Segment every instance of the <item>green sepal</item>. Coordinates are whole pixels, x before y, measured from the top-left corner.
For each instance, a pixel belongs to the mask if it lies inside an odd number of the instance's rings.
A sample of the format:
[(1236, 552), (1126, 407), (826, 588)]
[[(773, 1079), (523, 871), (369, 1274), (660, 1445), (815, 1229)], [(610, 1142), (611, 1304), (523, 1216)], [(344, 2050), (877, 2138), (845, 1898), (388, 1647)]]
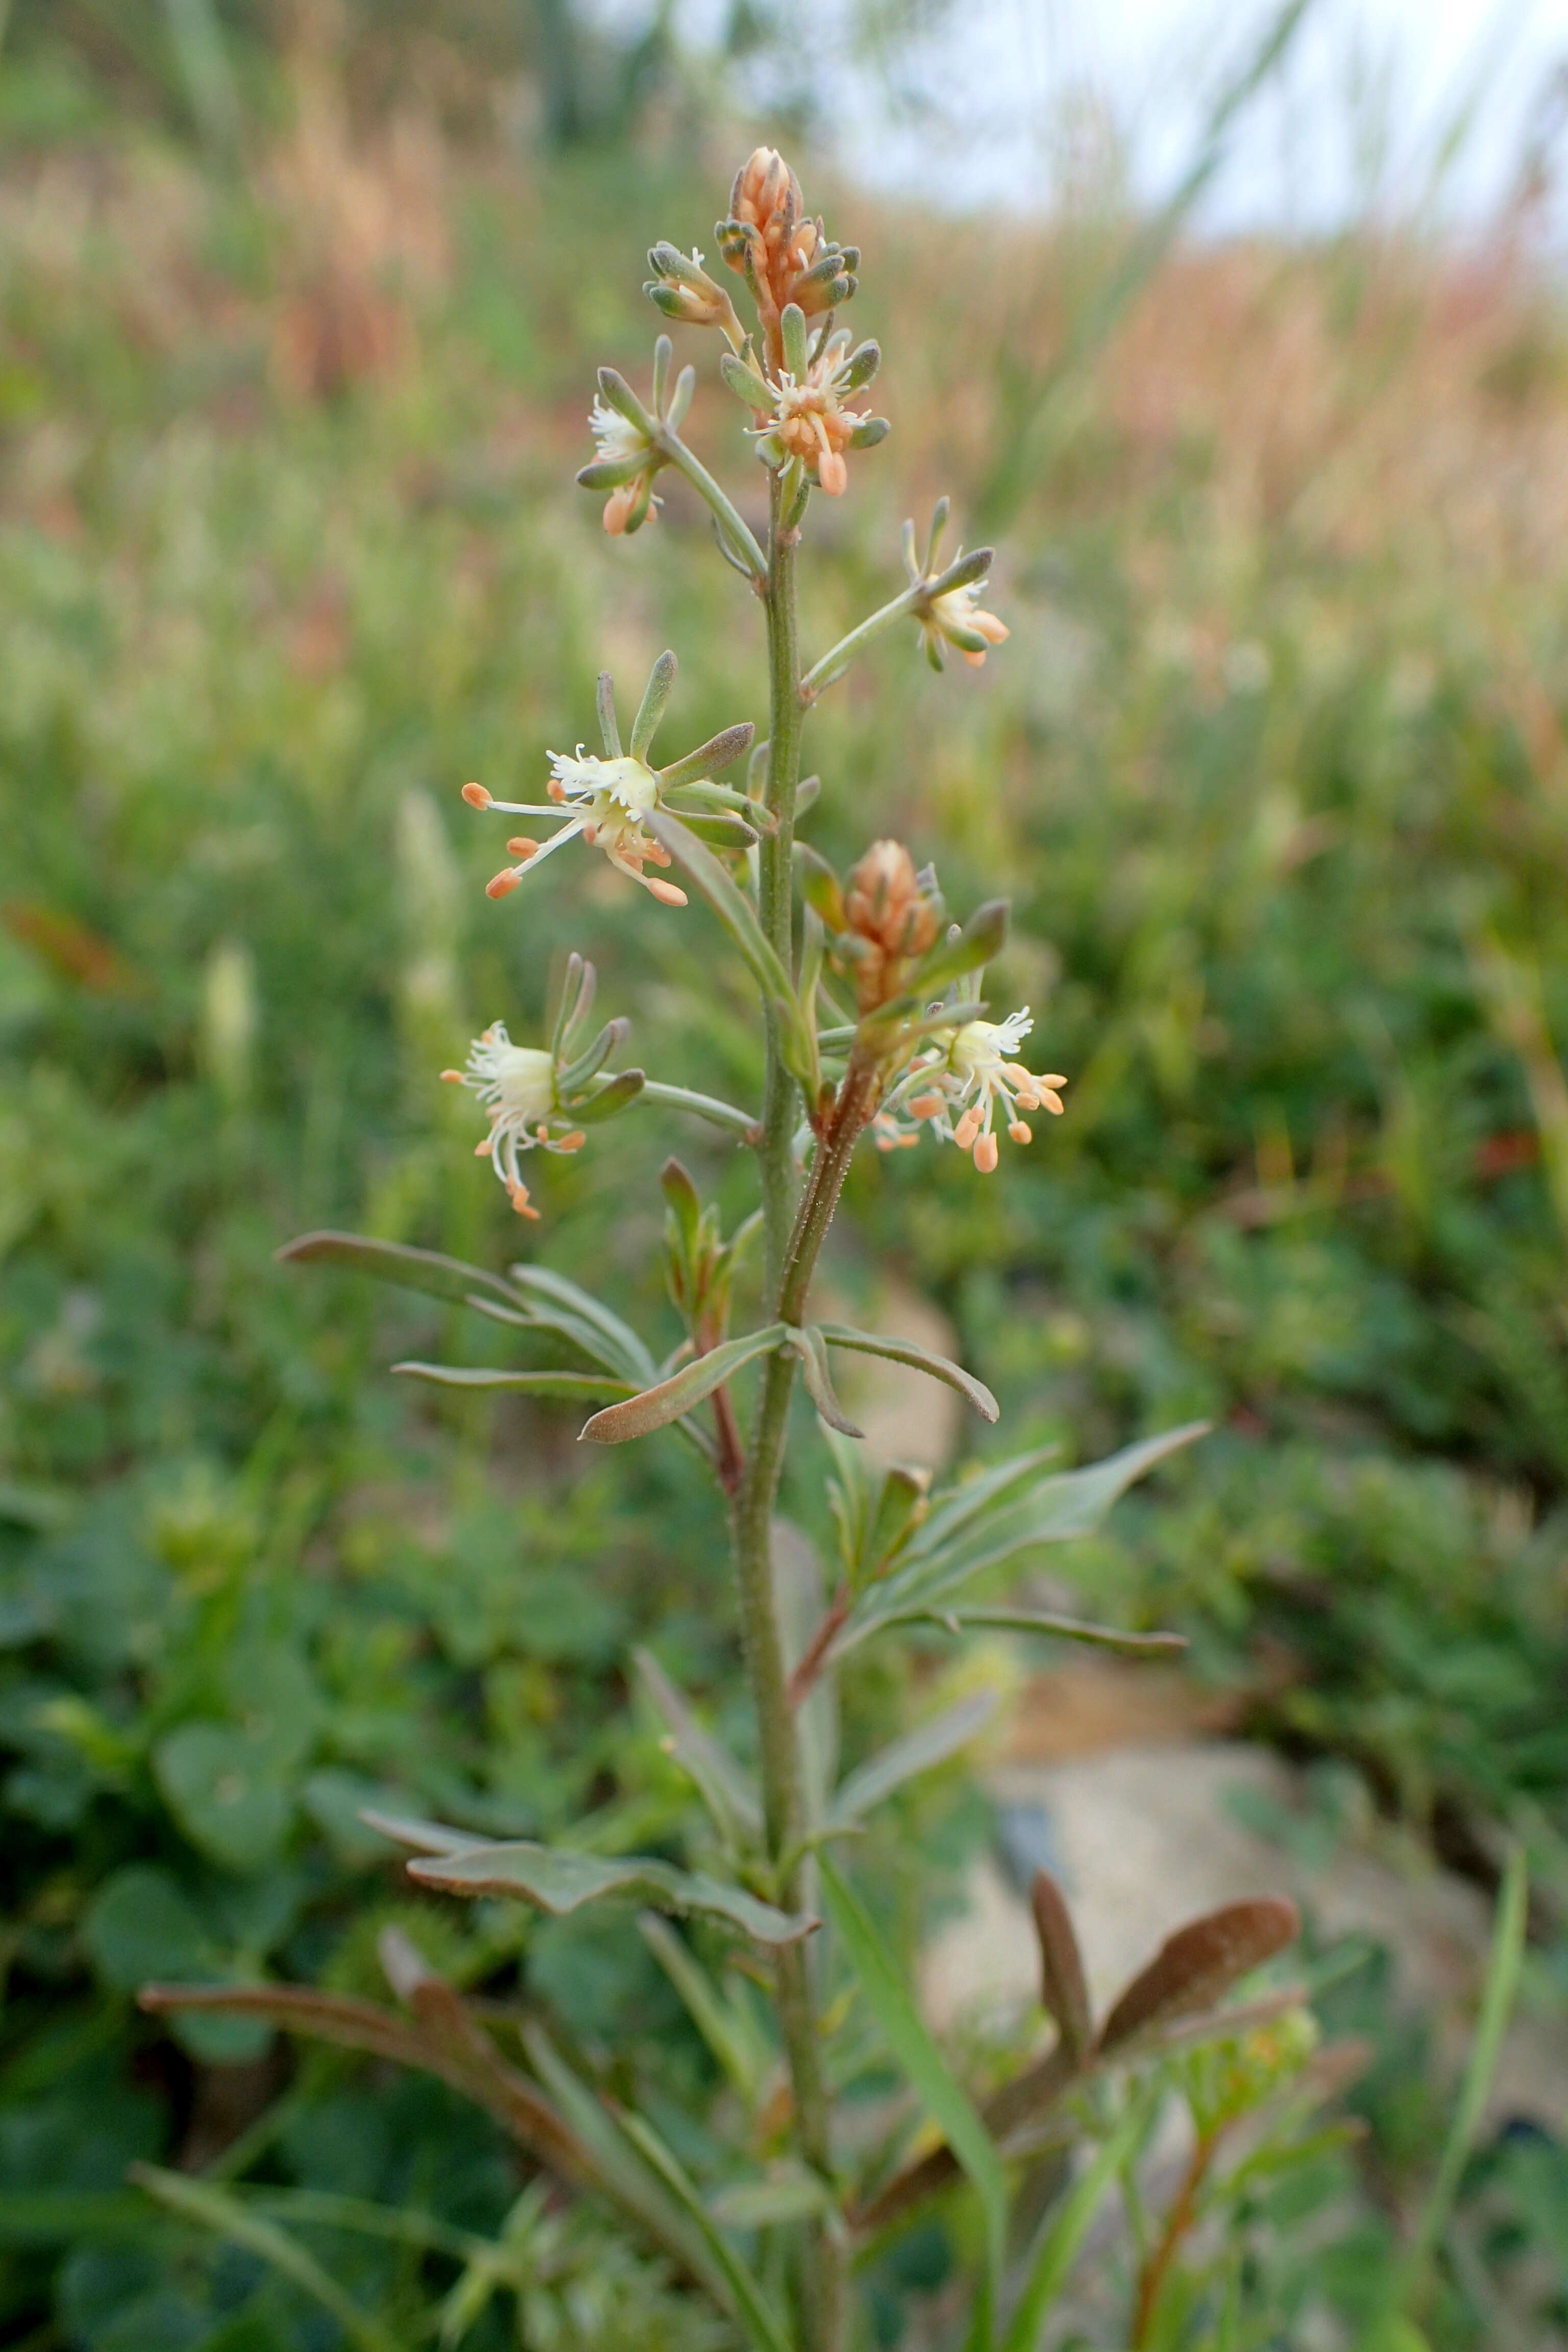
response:
[(708, 778), (712, 772), (728, 767), (752, 747), (756, 730), (751, 722), (741, 722), (725, 730), (679, 759), (658, 772), (661, 789), (666, 793)]
[(689, 409), (695, 391), (697, 379), (695, 368), (688, 363), (679, 373), (666, 412), (666, 423), (671, 431), (679, 431)]
[(742, 852), (754, 845), (760, 837), (756, 829), (737, 813), (714, 812), (702, 814), (683, 813), (682, 821), (694, 836), (711, 847), (731, 853)]
[(624, 486), (647, 468), (650, 463), (649, 453), (645, 452), (626, 458), (592, 461), (578, 469), (575, 478), (578, 485), (592, 491), (609, 490)]
[(660, 333), (656, 341), (652, 375), (652, 392), (653, 410), (656, 415), (663, 415), (665, 408), (665, 391), (669, 365), (673, 356), (673, 342), (667, 334)]
[(595, 693), (596, 713), (606, 759), (618, 759), (622, 754), (612, 674), (606, 670), (597, 674)]
[(976, 582), (988, 574), (994, 558), (994, 549), (983, 545), (958, 558), (939, 575), (927, 583), (927, 597), (931, 599)]
[(808, 367), (805, 318), (799, 305), (792, 301), (785, 305), (781, 316), (781, 331), (785, 367), (797, 383), (804, 382)]
[(598, 387), (606, 403), (630, 423), (651, 443), (657, 431), (656, 424), (637, 394), (616, 369), (603, 365), (597, 372)]
[(646, 1083), (646, 1074), (639, 1069), (629, 1069), (616, 1074), (595, 1093), (570, 1105), (570, 1115), (581, 1124), (595, 1124), (612, 1117), (629, 1106), (642, 1091)]
[(1009, 920), (1009, 903), (1002, 898), (985, 902), (973, 913), (961, 930), (956, 928), (925, 958), (911, 978), (907, 994), (927, 1001), (959, 978), (982, 969), (1002, 952), (1006, 941)]
[(878, 415), (863, 419), (851, 433), (849, 446), (856, 450), (868, 449), (879, 445), (888, 436), (890, 430), (889, 421)]
[(840, 881), (828, 862), (810, 845), (797, 841), (795, 845), (795, 856), (800, 876), (802, 894), (806, 905), (816, 911), (827, 931), (837, 936), (847, 930), (847, 917)]
[(558, 1097), (563, 1106), (597, 1076), (611, 1054), (625, 1043), (630, 1032), (630, 1022), (622, 1015), (605, 1024), (581, 1055), (557, 1070), (556, 1083)]
[(652, 667), (631, 731), (629, 749), (632, 758), (645, 761), (672, 690), (678, 669), (678, 661), (674, 651), (667, 648), (658, 657)]
[(752, 413), (771, 411), (773, 404), (769, 389), (761, 376), (732, 353), (726, 352), (720, 359), (720, 373), (726, 388)]
[(838, 376), (839, 389), (849, 392), (858, 391), (870, 383), (879, 373), (882, 357), (879, 346), (874, 340), (868, 340), (860, 344), (851, 354)]

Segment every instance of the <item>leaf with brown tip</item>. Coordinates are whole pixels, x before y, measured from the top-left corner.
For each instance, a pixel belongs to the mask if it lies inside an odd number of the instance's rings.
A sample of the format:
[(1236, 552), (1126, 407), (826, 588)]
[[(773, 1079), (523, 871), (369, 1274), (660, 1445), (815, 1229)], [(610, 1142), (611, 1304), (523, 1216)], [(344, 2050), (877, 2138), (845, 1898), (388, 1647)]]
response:
[(1041, 1953), (1043, 2005), (1057, 2025), (1063, 2047), (1075, 2064), (1081, 2064), (1094, 2046), (1093, 2017), (1080, 1949), (1068, 1908), (1059, 1885), (1047, 1870), (1040, 1868), (1035, 1874), (1030, 1893), (1031, 1908)]
[(1241, 1979), (1292, 1942), (1300, 1932), (1300, 1916), (1294, 1904), (1283, 1897), (1263, 1896), (1228, 1905), (1185, 1925), (1168, 1938), (1147, 1967), (1124, 1989), (1102, 2028), (1099, 2046), (1102, 2053), (1121, 2048), (1149, 2029), (1212, 2006)]

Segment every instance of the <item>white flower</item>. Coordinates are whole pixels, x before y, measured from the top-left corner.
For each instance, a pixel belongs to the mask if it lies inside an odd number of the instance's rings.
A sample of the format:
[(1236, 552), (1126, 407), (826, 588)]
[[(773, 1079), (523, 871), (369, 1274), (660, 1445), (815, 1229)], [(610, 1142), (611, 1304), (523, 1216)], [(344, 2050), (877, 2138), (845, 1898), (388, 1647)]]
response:
[(660, 805), (660, 778), (639, 759), (629, 756), (604, 758), (585, 753), (580, 744), (574, 755), (552, 753), (551, 806), (496, 802), (477, 783), (465, 787), (464, 797), (475, 807), (526, 815), (552, 815), (565, 808), (574, 814), (543, 845), (527, 836), (513, 837), (507, 845), (519, 863), (500, 871), (487, 886), (488, 895), (499, 898), (518, 886), (526, 869), (580, 835), (589, 845), (600, 848), (614, 866), (645, 887), (663, 903), (683, 907), (687, 896), (677, 885), (643, 872), (644, 863), (663, 868), (671, 863), (668, 852), (644, 825), (645, 817)]
[(1011, 1139), (1023, 1145), (1033, 1139), (1031, 1130), (1020, 1114), (1043, 1107), (1059, 1117), (1065, 1108), (1058, 1090), (1068, 1082), (1060, 1074), (1036, 1075), (1014, 1058), (1034, 1025), (1027, 1006), (997, 1024), (975, 1017), (938, 1034), (934, 1051), (919, 1057), (893, 1092), (874, 1124), (878, 1141), (884, 1150), (910, 1141), (919, 1130), (907, 1123), (930, 1120), (934, 1133), (965, 1151), (973, 1150), (975, 1167), (986, 1174), (995, 1170), (1000, 1150), (993, 1124), (996, 1102), (1002, 1103)]
[(574, 1152), (585, 1139), (581, 1129), (571, 1127), (558, 1101), (555, 1065), (549, 1050), (513, 1045), (503, 1023), (495, 1023), (471, 1045), (465, 1069), (442, 1072), (443, 1079), (472, 1089), (490, 1114), (490, 1132), (476, 1148), (476, 1157), (489, 1157), (515, 1209), (521, 1215), (537, 1219), (519, 1169), (519, 1153), (540, 1147), (557, 1152)]
[(1004, 644), (1010, 633), (1000, 618), (980, 607), (981, 582), (963, 583), (934, 597), (916, 612), (928, 656), (935, 667), (941, 667), (941, 639), (952, 644), (970, 666), (983, 666), (988, 646)]
[(649, 445), (639, 426), (596, 395), (588, 420), (595, 442), (597, 457), (602, 462), (623, 463), (646, 454)]

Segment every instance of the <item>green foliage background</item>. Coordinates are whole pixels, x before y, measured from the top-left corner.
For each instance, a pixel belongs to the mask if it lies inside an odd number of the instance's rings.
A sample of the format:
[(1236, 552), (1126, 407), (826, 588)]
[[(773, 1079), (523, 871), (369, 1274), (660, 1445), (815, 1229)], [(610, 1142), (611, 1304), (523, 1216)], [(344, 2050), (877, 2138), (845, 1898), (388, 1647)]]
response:
[[(458, 1330), (423, 1305), (285, 1270), (270, 1253), (310, 1225), (340, 1223), (498, 1260), (543, 1251), (672, 1339), (650, 1152), (677, 1148), (738, 1211), (743, 1167), (641, 1113), (546, 1174), (544, 1223), (521, 1234), (436, 1077), (479, 1025), (542, 1018), (551, 971), (579, 946), (657, 1075), (745, 1097), (759, 1076), (742, 992), (699, 911), (671, 918), (580, 865), (499, 908), (494, 830), (469, 814), (461, 782), (522, 796), (587, 731), (606, 662), (632, 691), (667, 639), (681, 659), (671, 754), (762, 701), (761, 629), (678, 486), (656, 530), (608, 542), (572, 487), (593, 363), (641, 378), (653, 323), (634, 293), (652, 235), (704, 239), (726, 172), (667, 127), (637, 146), (547, 162), (452, 141), (430, 115), (300, 115), (243, 171), (205, 172), (23, 40), (0, 73), (0, 1745), (5, 1749), (0, 2185), (19, 2193), (118, 2189), (127, 2159), (217, 2149), (238, 2122), (270, 2178), (381, 2199), (492, 2230), (516, 2191), (489, 2128), (430, 2086), (282, 2063), (247, 2028), (182, 2023), (174, 2040), (137, 2022), (149, 1975), (371, 1981), (374, 1924), (411, 1907), (357, 1811), (379, 1796), (489, 1830), (550, 1834), (590, 1816), (605, 1850), (667, 1835), (688, 1801), (622, 1680), (633, 1642), (658, 1627), (661, 1654), (742, 1739), (721, 1526), (675, 1448), (584, 1466), (563, 1416), (411, 1394), (382, 1369)], [(1204, 1413), (1216, 1433), (1066, 1571), (1098, 1609), (1187, 1632), (1203, 1675), (1293, 1753), (1340, 1761), (1448, 1857), (1489, 1879), (1505, 1832), (1531, 1851), (1538, 1887), (1539, 1999), (1568, 1998), (1564, 347), (1552, 304), (1500, 264), (1468, 293), (1443, 264), (1367, 240), (1313, 254), (1178, 255), (1092, 364), (1055, 365), (1115, 256), (1114, 230), (934, 226), (840, 196), (829, 215), (867, 250), (857, 325), (882, 335), (895, 441), (859, 461), (807, 583), (807, 642), (825, 646), (892, 581), (905, 504), (893, 482), (1005, 527), (996, 597), (1015, 633), (981, 677), (926, 676), (910, 629), (824, 699), (816, 744), (833, 791), (813, 837), (841, 861), (886, 829), (932, 856), (963, 909), (1001, 883), (1017, 931), (1004, 979), (1070, 1075), (1069, 1114), (987, 1184), (953, 1153), (864, 1157), (833, 1279), (868, 1295), (888, 1262), (950, 1314), (964, 1360), (997, 1390), (1008, 1448), (1058, 1436), (1071, 1457)], [(78, 2234), (65, 2203), (0, 2251), (0, 2328), (96, 2351), (316, 2342), (291, 2290), (174, 2233)], [(635, 1939), (418, 1906), (419, 1934), (467, 1981), (517, 1981), (608, 2064), (658, 2039), (688, 2070), (704, 2062)], [(1393, 2043), (1369, 2095), (1387, 2175), (1418, 2163), (1434, 2108)], [(359, 2246), (339, 2274), (395, 2315), (415, 2293), (406, 2249)], [(666, 2341), (671, 2321), (649, 2277), (582, 2340)], [(1563, 2197), (1560, 2152), (1531, 2147), (1509, 2208)], [(951, 1774), (926, 1813), (940, 1856), (966, 1818)], [(805, 1432), (797, 1508), (820, 1521), (821, 1458)], [(723, 396), (704, 385), (691, 432), (733, 442)], [(869, 1679), (854, 1696), (861, 1738), (900, 1704)]]

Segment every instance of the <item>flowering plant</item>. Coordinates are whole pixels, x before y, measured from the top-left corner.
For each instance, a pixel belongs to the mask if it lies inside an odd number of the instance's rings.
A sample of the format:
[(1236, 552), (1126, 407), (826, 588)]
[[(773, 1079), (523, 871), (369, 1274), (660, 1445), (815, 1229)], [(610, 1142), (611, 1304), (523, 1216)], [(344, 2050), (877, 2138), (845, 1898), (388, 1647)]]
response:
[[(593, 1403), (582, 1438), (614, 1445), (672, 1431), (709, 1462), (729, 1507), (738, 1618), (754, 1723), (754, 1766), (721, 1745), (651, 1655), (637, 1660), (645, 1693), (705, 1809), (706, 1827), (682, 1859), (485, 1838), (438, 1822), (372, 1817), (420, 1885), (565, 1913), (616, 1899), (644, 1907), (643, 1929), (727, 2079), (728, 2103), (684, 2139), (616, 2101), (556, 2048), (541, 2016), (521, 2017), (521, 2054), (396, 1932), (382, 1942), (395, 2009), (286, 1987), (157, 1990), (150, 2004), (242, 2011), (435, 2071), (500, 2116), (542, 2175), (597, 2196), (756, 2352), (841, 2352), (869, 2338), (858, 2284), (917, 2210), (962, 2197), (980, 2220), (955, 2329), (971, 2347), (1029, 2352), (1105, 2194), (1120, 2182), (1137, 2221), (1125, 2262), (1131, 2343), (1174, 2342), (1200, 2292), (1179, 2258), (1191, 2228), (1221, 2192), (1216, 2150), (1237, 2124), (1313, 2096), (1310, 2023), (1289, 1989), (1226, 2010), (1221, 1998), (1294, 1936), (1291, 1906), (1268, 1899), (1231, 1906), (1175, 1935), (1097, 2022), (1071, 1919), (1048, 1873), (1032, 1885), (1049, 2042), (981, 2097), (962, 2078), (925, 2022), (849, 1856), (880, 1803), (977, 1736), (991, 1703), (950, 1707), (841, 1778), (835, 1771), (839, 1679), (874, 1642), (962, 1638), (972, 1626), (1147, 1649), (1172, 1642), (974, 1599), (975, 1585), (1039, 1547), (1089, 1531), (1129, 1484), (1198, 1432), (1176, 1429), (1066, 1475), (1026, 1453), (933, 1493), (921, 1473), (868, 1470), (832, 1380), (833, 1355), (858, 1351), (915, 1366), (995, 1421), (992, 1393), (964, 1368), (914, 1344), (813, 1317), (813, 1278), (854, 1151), (941, 1138), (995, 1172), (1001, 1125), (1016, 1146), (1032, 1142), (1026, 1113), (1062, 1114), (1064, 1077), (1023, 1062), (1029, 1011), (992, 1012), (982, 988), (1007, 933), (1000, 899), (950, 921), (934, 874), (899, 842), (874, 841), (843, 878), (796, 838), (803, 730), (813, 705), (872, 640), (908, 617), (938, 668), (948, 644), (977, 665), (1008, 633), (978, 602), (990, 549), (940, 562), (945, 499), (920, 555), (906, 528), (907, 587), (807, 668), (799, 656), (795, 569), (814, 493), (842, 497), (886, 423), (848, 404), (878, 374), (880, 352), (836, 323), (856, 289), (859, 254), (829, 239), (781, 156), (762, 148), (737, 174), (717, 247), (755, 309), (750, 331), (699, 253), (656, 244), (648, 295), (673, 324), (721, 335), (721, 376), (744, 406), (767, 486), (767, 522), (754, 529), (681, 437), (696, 377), (658, 335), (648, 404), (605, 367), (590, 420), (598, 452), (578, 478), (606, 496), (605, 528), (622, 536), (656, 519), (658, 476), (678, 474), (710, 508), (720, 548), (763, 610), (770, 679), (766, 740), (743, 722), (659, 769), (650, 752), (677, 676), (673, 652), (656, 661), (624, 746), (610, 678), (599, 679), (600, 752), (552, 752), (542, 800), (511, 803), (470, 782), (463, 796), (480, 814), (560, 821), (546, 841), (516, 833), (489, 893), (505, 899), (555, 850), (579, 840), (685, 922), (716, 920), (754, 978), (766, 1053), (762, 1102), (744, 1108), (609, 1066), (628, 1034), (619, 1019), (590, 1034), (594, 967), (574, 955), (550, 1040), (518, 1045), (497, 1021), (447, 1077), (475, 1092), (489, 1120), (479, 1144), (521, 1215), (537, 1220), (521, 1157), (583, 1150), (596, 1121), (650, 1105), (707, 1121), (755, 1157), (758, 1209), (729, 1237), (679, 1161), (664, 1168), (669, 1288), (687, 1336), (663, 1362), (603, 1300), (531, 1261), (498, 1275), (428, 1253), (331, 1233), (306, 1236), (287, 1255), (346, 1263), (474, 1307), (578, 1358), (577, 1368), (404, 1366), (420, 1377)], [(834, 1448), (840, 1562), (831, 1594), (776, 1533), (775, 1505), (797, 1377)], [(1185, 2100), (1198, 2154), (1163, 2227), (1148, 2218), (1138, 2170), (1169, 2101)], [(734, 1269), (755, 1234), (765, 1307), (754, 1328), (731, 1332)], [(1067, 2193), (1064, 2148), (1085, 2155)], [(718, 781), (750, 752), (743, 784)]]

